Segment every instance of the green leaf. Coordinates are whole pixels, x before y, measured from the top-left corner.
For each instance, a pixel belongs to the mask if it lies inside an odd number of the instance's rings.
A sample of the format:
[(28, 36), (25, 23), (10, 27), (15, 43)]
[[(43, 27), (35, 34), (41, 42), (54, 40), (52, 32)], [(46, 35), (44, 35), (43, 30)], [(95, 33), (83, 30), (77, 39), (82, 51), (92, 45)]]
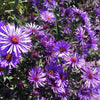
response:
[(40, 15), (39, 10), (36, 4), (35, 3), (35, 7), (38, 15), (39, 25), (41, 25)]
[(9, 71), (8, 67), (8, 65), (4, 70), (4, 76), (7, 76), (8, 74), (8, 69)]
[(58, 25), (57, 16), (55, 12), (56, 11), (52, 11), (54, 12), (54, 16), (56, 20), (55, 19), (56, 30), (57, 40), (60, 40), (61, 36), (60, 37), (59, 29)]
[(15, 0), (15, 3), (13, 8), (15, 9), (17, 6), (19, 2), (19, 0)]
[(14, 77), (10, 76), (9, 75), (8, 80), (12, 80), (13, 78)]

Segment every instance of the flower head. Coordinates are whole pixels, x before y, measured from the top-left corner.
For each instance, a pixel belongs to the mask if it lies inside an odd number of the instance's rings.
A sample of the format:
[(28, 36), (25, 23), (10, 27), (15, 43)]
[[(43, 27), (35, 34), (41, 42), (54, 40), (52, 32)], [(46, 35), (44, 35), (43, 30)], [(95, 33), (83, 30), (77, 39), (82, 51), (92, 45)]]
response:
[(92, 88), (83, 87), (79, 90), (78, 94), (79, 100), (92, 100), (93, 98), (96, 99), (95, 97), (99, 95), (99, 93), (95, 90), (97, 89), (90, 87)]
[(0, 59), (1, 67), (5, 67), (4, 68), (8, 66), (9, 66), (10, 69), (12, 66), (17, 68), (17, 65), (20, 61), (20, 56), (15, 56), (15, 53), (14, 52), (10, 53), (8, 53), (5, 51), (1, 51)]
[(34, 85), (36, 88), (40, 88), (38, 87), (40, 86), (44, 87), (46, 79), (45, 75), (46, 77), (46, 75), (43, 70), (39, 67), (36, 67), (32, 69), (29, 73), (29, 77), (28, 78), (31, 83), (33, 83), (33, 87)]
[(51, 8), (55, 6), (56, 5), (56, 1), (54, 0), (44, 0), (43, 6), (44, 4), (46, 7), (47, 8)]
[(71, 66), (76, 68), (77, 70), (77, 66), (79, 68), (83, 67), (81, 66), (85, 64), (85, 60), (79, 55), (75, 53), (73, 54), (67, 55), (63, 55), (63, 59), (64, 59), (66, 64), (68, 67)]
[(82, 77), (85, 82), (86, 87), (91, 87), (92, 86), (94, 88), (98, 86), (99, 84), (100, 86), (100, 73), (99, 73), (97, 68), (96, 68), (91, 67), (90, 69), (90, 67), (86, 65), (87, 66), (83, 67), (83, 70), (81, 70), (83, 74), (81, 75), (81, 79)]
[(99, 40), (96, 35), (95, 35), (93, 31), (90, 31), (90, 36), (87, 40), (86, 43), (87, 43), (86, 47), (90, 49), (91, 47), (93, 50), (97, 50), (98, 49), (97, 44), (98, 40)]
[(56, 83), (55, 79), (50, 78), (49, 80), (48, 78), (48, 84), (51, 85), (51, 89), (54, 91), (52, 92), (61, 93), (64, 91), (64, 87), (62, 87), (58, 86), (57, 81)]
[(29, 42), (31, 42), (31, 40), (29, 34), (28, 34), (24, 32), (23, 33), (23, 28), (16, 27), (15, 29), (15, 25), (13, 25), (9, 24), (5, 26), (1, 26), (0, 31), (0, 37), (1, 35), (0, 40), (0, 44), (1, 50), (6, 50), (8, 51), (6, 52), (11, 54), (13, 51), (17, 57), (18, 56), (22, 53), (25, 53), (29, 51), (27, 50), (29, 50), (31, 46), (30, 46)]
[(53, 12), (47, 11), (43, 11), (40, 15), (41, 19), (46, 22), (51, 22), (49, 23), (54, 22), (55, 22), (55, 18)]
[(82, 10), (75, 8), (73, 8), (73, 10), (78, 16), (79, 14), (79, 16), (84, 24), (87, 26), (85, 27), (90, 27), (90, 20), (87, 15), (87, 13), (82, 11)]
[(48, 76), (53, 77), (51, 78), (55, 78), (56, 71), (57, 72), (59, 69), (59, 64), (57, 63), (49, 63), (51, 64), (47, 64), (45, 68), (46, 71)]
[(61, 100), (64, 100), (69, 97), (70, 94), (69, 87), (68, 85), (67, 88), (66, 86), (62, 92), (58, 92), (57, 96), (61, 98)]
[(68, 83), (67, 84), (66, 78), (67, 80), (67, 74), (64, 70), (64, 67), (61, 66), (59, 67), (60, 71), (59, 69), (55, 76), (56, 77), (56, 81), (58, 85), (58, 86), (65, 87), (66, 87)]
[(38, 30), (39, 32), (42, 28), (42, 27), (32, 23), (27, 23), (24, 28), (24, 31), (30, 34), (34, 34), (38, 33)]
[(83, 40), (88, 36), (85, 35), (85, 31), (80, 25), (76, 30), (76, 32), (75, 32), (77, 35), (77, 39), (81, 42), (85, 41)]
[(53, 52), (55, 56), (63, 57), (61, 56), (69, 52), (70, 51), (69, 47), (70, 48), (69, 44), (65, 41), (61, 40), (63, 41), (60, 41), (56, 42), (55, 46), (53, 48)]
[(100, 4), (99, 6), (95, 6), (94, 8), (98, 17), (100, 18)]

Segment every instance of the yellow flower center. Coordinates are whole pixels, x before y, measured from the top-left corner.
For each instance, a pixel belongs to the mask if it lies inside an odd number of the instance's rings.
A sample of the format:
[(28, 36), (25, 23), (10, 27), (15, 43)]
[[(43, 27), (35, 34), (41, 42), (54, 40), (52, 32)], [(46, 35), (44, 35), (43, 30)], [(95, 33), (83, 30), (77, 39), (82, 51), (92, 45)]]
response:
[(7, 54), (5, 58), (7, 61), (11, 61), (12, 59), (12, 55), (11, 54)]
[(50, 75), (53, 75), (53, 70), (50, 69), (49, 72)]
[(51, 2), (51, 0), (48, 0), (48, 2)]
[(81, 34), (82, 39), (86, 38), (85, 37), (85, 35), (83, 34)]
[(99, 8), (96, 8), (97, 11), (99, 11)]
[(49, 16), (47, 16), (46, 19), (49, 20), (52, 18)]

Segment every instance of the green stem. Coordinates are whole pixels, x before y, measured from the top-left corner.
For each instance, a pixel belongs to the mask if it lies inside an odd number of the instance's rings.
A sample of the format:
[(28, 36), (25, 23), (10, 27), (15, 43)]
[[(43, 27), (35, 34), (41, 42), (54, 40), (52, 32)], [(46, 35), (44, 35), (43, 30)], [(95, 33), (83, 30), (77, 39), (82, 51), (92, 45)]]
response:
[(56, 32), (57, 40), (60, 40), (61, 36), (60, 36), (58, 24), (57, 17), (55, 11), (52, 12), (54, 12), (55, 22), (56, 28)]
[(39, 25), (41, 25), (40, 15), (39, 10), (36, 4), (35, 3), (35, 7), (38, 15)]

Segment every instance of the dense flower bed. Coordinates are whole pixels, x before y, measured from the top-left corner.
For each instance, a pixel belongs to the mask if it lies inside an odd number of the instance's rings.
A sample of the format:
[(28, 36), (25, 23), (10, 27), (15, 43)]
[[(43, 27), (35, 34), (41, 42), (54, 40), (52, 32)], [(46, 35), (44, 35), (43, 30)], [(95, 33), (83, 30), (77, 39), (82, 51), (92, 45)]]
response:
[[(12, 10), (7, 14), (4, 7), (4, 13), (0, 13), (1, 18), (0, 25), (0, 84), (0, 100), (7, 100), (5, 99), (14, 100), (72, 100), (97, 100), (100, 96), (100, 54), (100, 2), (98, 1), (86, 0), (88, 1), (81, 0), (80, 2), (71, 0), (32, 0), (24, 2), (17, 0), (15, 2), (13, 12)], [(6, 2), (5, 0), (2, 3), (7, 9), (12, 6), (9, 0)], [(1, 8), (2, 10), (2, 5)]]

